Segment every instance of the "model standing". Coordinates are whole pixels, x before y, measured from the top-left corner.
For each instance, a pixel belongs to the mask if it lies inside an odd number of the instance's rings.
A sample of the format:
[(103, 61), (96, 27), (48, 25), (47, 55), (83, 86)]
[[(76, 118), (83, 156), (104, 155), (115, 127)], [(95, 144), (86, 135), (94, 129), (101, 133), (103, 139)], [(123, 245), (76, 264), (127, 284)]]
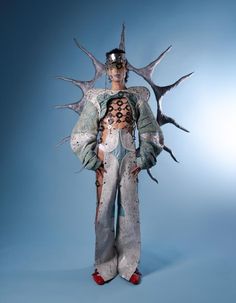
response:
[[(81, 99), (74, 103), (57, 107), (62, 108), (69, 108), (80, 114), (79, 120), (74, 127), (71, 136), (66, 137), (62, 142), (70, 139), (71, 148), (81, 161), (84, 168), (96, 171), (97, 203), (95, 221), (96, 242), (95, 255), (95, 270), (92, 275), (95, 282), (100, 285), (114, 278), (117, 274), (134, 284), (139, 284), (141, 280), (141, 274), (138, 269), (140, 257), (140, 233), (138, 187), (137, 188), (138, 174), (141, 169), (147, 169), (149, 176), (156, 182), (149, 169), (156, 164), (156, 158), (162, 150), (168, 152), (175, 161), (177, 161), (170, 148), (165, 145), (162, 132), (160, 126), (170, 123), (187, 132), (189, 132), (181, 126), (172, 118), (163, 113), (161, 104), (162, 98), (167, 92), (189, 77), (192, 73), (185, 75), (172, 84), (165, 86), (159, 86), (154, 83), (151, 78), (154, 69), (171, 47), (167, 48), (158, 58), (143, 68), (136, 68), (129, 63), (125, 55), (124, 24), (123, 26), (119, 48), (115, 48), (106, 54), (106, 64), (101, 63), (87, 50), (75, 40), (78, 47), (89, 56), (95, 68), (95, 77), (89, 81), (82, 81), (64, 77), (59, 78), (71, 82), (82, 89), (83, 95)], [(150, 93), (146, 87), (140, 86), (126, 88), (126, 84), (129, 71), (133, 71), (145, 79), (153, 89), (157, 103), (157, 114), (155, 118), (148, 104)], [(94, 89), (93, 87), (96, 81), (105, 71), (111, 83), (111, 89)], [(117, 222), (114, 222), (115, 200), (118, 207)], [(138, 130), (139, 147), (136, 146), (135, 129)]]
[[(163, 148), (163, 138), (161, 130), (148, 104), (149, 92), (146, 87), (136, 87), (126, 88), (125, 81), (127, 77), (127, 63), (124, 50), (114, 49), (106, 54), (106, 61), (107, 73), (111, 83), (111, 89), (92, 89), (87, 92), (85, 105), (80, 117), (72, 132), (71, 139), (71, 146), (73, 150), (80, 159), (84, 167), (96, 171), (97, 199), (97, 206), (95, 222), (96, 240), (95, 265), (96, 269), (93, 275), (95, 281), (100, 284), (110, 280), (119, 273), (122, 277), (135, 284), (140, 282), (141, 274), (137, 268), (140, 257), (140, 235), (139, 206), (137, 182), (137, 176), (140, 170), (150, 168), (155, 165), (157, 156)], [(135, 141), (135, 126), (138, 130), (140, 143), (140, 155), (137, 156)], [(114, 221), (115, 200), (117, 196), (118, 209), (117, 222)], [(116, 231), (113, 224), (116, 223)]]

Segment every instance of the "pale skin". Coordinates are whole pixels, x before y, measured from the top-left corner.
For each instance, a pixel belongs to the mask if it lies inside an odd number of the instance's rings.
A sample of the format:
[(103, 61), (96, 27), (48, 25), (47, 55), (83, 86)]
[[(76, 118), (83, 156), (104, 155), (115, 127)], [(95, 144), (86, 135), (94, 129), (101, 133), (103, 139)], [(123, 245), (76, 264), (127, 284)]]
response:
[[(127, 69), (124, 65), (120, 68), (118, 69), (115, 65), (113, 66), (108, 67), (107, 72), (108, 75), (111, 80), (111, 90), (117, 91), (126, 89), (125, 83), (125, 79), (127, 71)], [(133, 169), (132, 167), (131, 173), (136, 177), (141, 170), (141, 168), (140, 167), (136, 165)], [(102, 164), (96, 171), (98, 174), (99, 175), (103, 175), (104, 172), (106, 172)]]

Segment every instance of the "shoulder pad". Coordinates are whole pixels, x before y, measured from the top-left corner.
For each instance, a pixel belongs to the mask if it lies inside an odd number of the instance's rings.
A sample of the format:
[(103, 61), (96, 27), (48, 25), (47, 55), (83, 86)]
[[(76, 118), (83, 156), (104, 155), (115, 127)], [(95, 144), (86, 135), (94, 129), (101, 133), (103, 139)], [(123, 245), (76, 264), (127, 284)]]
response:
[(92, 100), (97, 98), (97, 96), (98, 96), (103, 93), (104, 93), (105, 90), (104, 89), (92, 88), (94, 89), (90, 89), (86, 92), (85, 97), (87, 100), (92, 101)]
[(90, 89), (86, 92), (85, 96), (85, 100), (90, 102), (94, 104), (93, 105), (99, 110), (97, 111), (100, 111), (100, 107), (98, 101), (97, 102), (97, 98), (100, 94), (104, 93), (104, 89), (92, 88), (94, 89)]
[(150, 93), (149, 89), (143, 86), (132, 86), (134, 87), (129, 87), (127, 90), (132, 93), (136, 95), (137, 95), (137, 99), (140, 100), (148, 102), (148, 101), (150, 97)]

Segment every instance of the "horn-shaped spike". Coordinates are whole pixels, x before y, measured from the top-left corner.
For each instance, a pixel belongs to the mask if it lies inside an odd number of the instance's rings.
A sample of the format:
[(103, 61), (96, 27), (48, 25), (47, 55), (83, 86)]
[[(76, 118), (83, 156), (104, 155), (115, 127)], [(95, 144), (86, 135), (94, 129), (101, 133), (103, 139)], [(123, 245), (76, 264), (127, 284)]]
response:
[(72, 110), (79, 114), (81, 114), (85, 101), (85, 98), (84, 97), (82, 98), (78, 101), (73, 103), (61, 105), (56, 105), (55, 108), (58, 109), (62, 109), (67, 108)]
[(157, 119), (158, 124), (161, 126), (165, 124), (170, 123), (174, 125), (180, 129), (181, 129), (186, 132), (189, 133), (189, 130), (188, 130), (180, 125), (175, 121), (176, 120), (172, 118), (162, 114), (159, 118), (160, 119)]
[(59, 76), (55, 78), (70, 82), (74, 84), (82, 90), (82, 96), (80, 100), (76, 102), (68, 104), (60, 105), (56, 105), (55, 108), (60, 109), (67, 108), (72, 110), (79, 114), (81, 113), (84, 105), (85, 99), (85, 95), (88, 90), (93, 87), (94, 82), (95, 82), (94, 80), (86, 81), (81, 81), (66, 77), (60, 76)]
[(143, 77), (146, 81), (153, 83), (151, 79), (151, 77), (155, 68), (161, 61), (165, 55), (172, 47), (173, 46), (169, 46), (166, 50), (159, 55), (159, 57), (146, 66), (142, 68), (136, 68), (129, 63), (128, 64), (128, 69)]
[(164, 125), (165, 124), (170, 123), (174, 125), (178, 128), (186, 132), (190, 132), (188, 130), (178, 124), (174, 119), (163, 114), (160, 115), (160, 113), (158, 117), (157, 116), (157, 121), (160, 126)]
[[(156, 119), (160, 126), (167, 123), (170, 123), (174, 125), (180, 129), (186, 132), (190, 132), (188, 130), (178, 124), (174, 119), (163, 114), (162, 107), (162, 98), (165, 94), (168, 91), (175, 87), (179, 84), (184, 80), (192, 75), (194, 73), (192, 73), (185, 75), (179, 79), (174, 83), (170, 85), (161, 87), (157, 85), (152, 81), (151, 77), (155, 68), (161, 61), (165, 55), (171, 48), (173, 46), (169, 46), (165, 51), (161, 53), (159, 57), (146, 66), (142, 68), (137, 68), (133, 66), (128, 62), (128, 68), (129, 70), (134, 72), (142, 77), (149, 83), (152, 88), (154, 92), (157, 103), (157, 115)], [(168, 147), (164, 146), (164, 150), (168, 152), (174, 160), (174, 161), (178, 162), (173, 153)]]
[(176, 87), (178, 85), (183, 81), (188, 78), (194, 73), (192, 72), (188, 74), (183, 76), (177, 80), (177, 81), (170, 85), (161, 87), (157, 87), (159, 88), (159, 91), (161, 91), (161, 96), (162, 96), (167, 92), (171, 90), (171, 89)]
[(72, 83), (78, 87), (81, 88), (81, 89), (84, 95), (90, 88), (92, 88), (95, 81), (94, 80), (94, 79), (87, 81), (82, 81), (74, 79), (67, 77), (62, 76), (58, 76), (55, 78), (62, 80), (67, 81)]
[(90, 52), (81, 45), (80, 45), (78, 41), (74, 38), (74, 41), (79, 48), (91, 59), (95, 69), (95, 73), (94, 82), (99, 78), (105, 73), (105, 65), (96, 59), (91, 52)]
[(119, 49), (123, 50), (124, 52), (125, 50), (125, 24), (123, 21), (122, 28), (121, 36), (120, 40)]
[(93, 65), (95, 69), (95, 74), (93, 79), (88, 81), (82, 81), (66, 77), (60, 76), (56, 78), (59, 79), (70, 82), (77, 86), (78, 87), (82, 90), (82, 96), (80, 100), (74, 103), (70, 104), (61, 105), (57, 105), (56, 108), (68, 108), (73, 110), (79, 114), (80, 114), (83, 108), (85, 100), (85, 95), (89, 89), (91, 89), (94, 85), (95, 81), (102, 76), (105, 72), (105, 65), (103, 64), (94, 57), (91, 52), (90, 52), (78, 43), (78, 42), (74, 37), (74, 41), (79, 48), (92, 60)]
[[(150, 85), (152, 88), (154, 92), (155, 96), (157, 100), (158, 103), (161, 98), (161, 97), (165, 95), (166, 93), (167, 92), (174, 88), (178, 85), (183, 81), (188, 78), (194, 73), (192, 72), (188, 74), (183, 76), (177, 80), (177, 81), (170, 85), (166, 86), (159, 86), (153, 83), (153, 82), (150, 78), (149, 80), (145, 79)], [(160, 104), (159, 104), (160, 106), (162, 105)]]
[(147, 172), (149, 176), (152, 180), (158, 184), (158, 180), (154, 177), (153, 176), (151, 173), (150, 169), (147, 169)]
[(71, 136), (68, 136), (64, 137), (61, 141), (60, 139), (59, 143), (57, 143), (56, 147), (58, 147), (64, 143), (69, 141)]
[(163, 149), (170, 154), (174, 161), (178, 163), (179, 163), (179, 162), (174, 155), (171, 149), (169, 148), (165, 145), (164, 145)]

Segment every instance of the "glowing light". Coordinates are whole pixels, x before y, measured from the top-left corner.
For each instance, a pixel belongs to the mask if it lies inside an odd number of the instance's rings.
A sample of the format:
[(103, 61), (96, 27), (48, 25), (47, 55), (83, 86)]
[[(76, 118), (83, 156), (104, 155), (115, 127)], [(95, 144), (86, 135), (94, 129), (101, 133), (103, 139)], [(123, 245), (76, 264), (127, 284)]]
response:
[(236, 172), (236, 106), (235, 102), (228, 102), (228, 99), (227, 102), (218, 102), (204, 106), (204, 110), (201, 114), (201, 130), (205, 131), (199, 135), (199, 139), (203, 145), (204, 152), (208, 153), (208, 161), (213, 162), (216, 166), (228, 171), (232, 171)]

